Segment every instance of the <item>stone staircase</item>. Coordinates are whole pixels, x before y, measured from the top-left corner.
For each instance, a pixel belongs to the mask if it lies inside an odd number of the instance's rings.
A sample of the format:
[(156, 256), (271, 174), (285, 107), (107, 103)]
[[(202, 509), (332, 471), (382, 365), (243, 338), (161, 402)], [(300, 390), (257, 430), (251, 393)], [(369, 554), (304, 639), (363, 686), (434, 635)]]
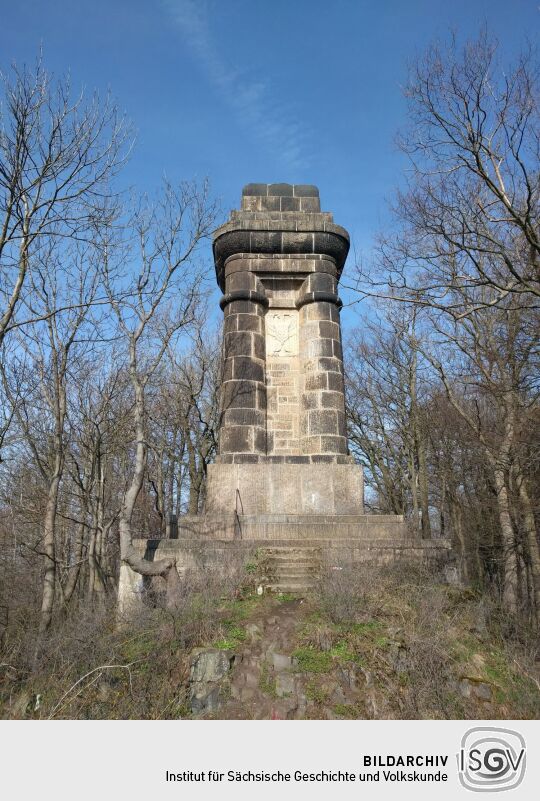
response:
[(258, 558), (261, 574), (261, 586), (267, 591), (286, 594), (303, 595), (313, 587), (320, 573), (322, 561), (322, 548), (298, 543), (294, 545), (276, 545), (258, 550)]

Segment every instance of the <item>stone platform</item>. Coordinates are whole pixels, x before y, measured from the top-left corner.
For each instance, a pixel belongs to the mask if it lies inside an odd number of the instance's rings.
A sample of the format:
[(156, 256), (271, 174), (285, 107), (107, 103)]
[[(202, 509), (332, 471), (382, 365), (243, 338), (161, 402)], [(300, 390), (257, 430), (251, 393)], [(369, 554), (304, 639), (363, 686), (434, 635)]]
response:
[(391, 541), (399, 541), (407, 539), (403, 516), (389, 515), (326, 515), (304, 514), (242, 514), (230, 513), (220, 515), (186, 516), (181, 518), (178, 525), (179, 540), (188, 545), (191, 539), (203, 542), (219, 541), (228, 542), (232, 540), (256, 544), (260, 541), (289, 541), (322, 540), (339, 542), (345, 540), (357, 542), (386, 540)]
[[(368, 562), (374, 565), (387, 565), (395, 563), (422, 563), (439, 570), (449, 559), (451, 544), (449, 540), (424, 540), (404, 536), (390, 516), (364, 515), (361, 530), (355, 528), (353, 516), (339, 523), (321, 518), (315, 522), (298, 515), (296, 520), (287, 515), (281, 520), (261, 520), (257, 518), (240, 520), (241, 530), (250, 537), (241, 535), (233, 519), (225, 521), (206, 521), (208, 528), (201, 526), (201, 518), (186, 518), (181, 522), (180, 539), (135, 540), (135, 545), (140, 555), (150, 560), (174, 557), (180, 577), (191, 571), (226, 573), (255, 560), (260, 567), (259, 580), (263, 590), (304, 595), (313, 587), (323, 567), (329, 568)], [(141, 604), (144, 585), (143, 579), (126, 566), (122, 566), (119, 590), (120, 607), (125, 610), (137, 608)]]

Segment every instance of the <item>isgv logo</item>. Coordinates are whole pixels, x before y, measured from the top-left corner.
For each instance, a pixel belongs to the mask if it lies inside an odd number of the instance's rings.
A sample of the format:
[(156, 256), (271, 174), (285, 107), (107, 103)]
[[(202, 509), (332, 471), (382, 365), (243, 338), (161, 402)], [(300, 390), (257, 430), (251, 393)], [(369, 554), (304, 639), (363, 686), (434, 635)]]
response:
[(468, 730), (462, 738), (460, 751), (457, 756), (459, 777), (461, 784), (470, 791), (493, 792), (509, 790), (518, 786), (524, 778), (526, 763), (526, 745), (522, 735), (513, 730), (493, 727), (475, 727)]

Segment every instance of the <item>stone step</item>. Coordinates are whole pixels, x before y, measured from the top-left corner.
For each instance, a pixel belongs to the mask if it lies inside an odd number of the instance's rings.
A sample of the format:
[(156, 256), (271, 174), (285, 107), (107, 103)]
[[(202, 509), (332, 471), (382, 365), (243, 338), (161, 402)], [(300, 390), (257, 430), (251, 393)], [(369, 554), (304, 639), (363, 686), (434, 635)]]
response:
[(259, 552), (259, 558), (265, 574), (265, 581), (290, 584), (299, 582), (303, 584), (311, 582), (314, 576), (320, 573), (321, 563), (321, 549), (310, 547), (286, 547), (267, 548)]
[(305, 557), (311, 555), (315, 555), (321, 551), (321, 544), (312, 545), (310, 541), (297, 540), (289, 543), (290, 544), (283, 544), (278, 541), (274, 544), (270, 545), (266, 545), (261, 548), (261, 551), (265, 553), (274, 553), (277, 555), (297, 555), (300, 557)]
[(263, 567), (265, 573), (272, 574), (288, 575), (292, 573), (296, 573), (304, 575), (308, 575), (320, 571), (320, 565), (315, 564), (313, 563), (304, 565), (300, 565), (293, 563), (270, 564), (266, 563)]
[(289, 558), (285, 556), (277, 558), (274, 555), (258, 556), (259, 562), (266, 564), (271, 564), (275, 566), (286, 565), (295, 565), (299, 567), (314, 565), (320, 565), (322, 556), (320, 553), (316, 555), (308, 555), (301, 558)]
[(316, 570), (320, 570), (320, 563), (314, 559), (281, 559), (278, 561), (273, 559), (264, 560), (263, 566), (265, 570), (273, 571), (287, 569), (303, 571)]
[(314, 582), (302, 581), (282, 581), (275, 583), (264, 584), (266, 591), (278, 593), (302, 594), (309, 591), (314, 586)]
[(292, 539), (233, 540), (225, 540), (205, 538), (187, 537), (183, 539), (135, 540), (135, 544), (141, 552), (150, 551), (157, 551), (160, 555), (173, 554), (180, 549), (193, 547), (200, 548), (201, 546), (219, 549), (232, 546), (239, 549), (255, 549), (269, 553), (279, 553), (290, 551), (322, 553), (329, 549), (334, 550), (353, 548), (357, 550), (382, 550), (392, 549), (407, 550), (412, 549), (433, 550), (451, 550), (451, 542), (447, 539), (423, 540), (419, 538), (397, 538), (388, 540), (368, 538), (347, 538), (337, 539), (333, 538), (317, 539), (308, 538)]
[(321, 555), (320, 551), (315, 552), (307, 551), (300, 551), (296, 550), (291, 553), (284, 551), (280, 553), (270, 553), (267, 551), (263, 551), (263, 554), (266, 559), (270, 559), (277, 564), (283, 562), (293, 562), (297, 564), (309, 563), (318, 561)]
[(317, 575), (316, 571), (305, 572), (289, 571), (286, 570), (274, 573), (268, 571), (266, 572), (262, 580), (263, 582), (266, 581), (284, 580), (289, 581), (307, 581), (309, 582), (315, 579)]
[(297, 556), (300, 558), (304, 558), (318, 555), (321, 551), (321, 544), (313, 545), (309, 541), (304, 545), (302, 540), (298, 540), (293, 543), (287, 544), (282, 544), (278, 543), (271, 545), (266, 545), (259, 549), (261, 553), (270, 554), (274, 554), (278, 557), (283, 556)]

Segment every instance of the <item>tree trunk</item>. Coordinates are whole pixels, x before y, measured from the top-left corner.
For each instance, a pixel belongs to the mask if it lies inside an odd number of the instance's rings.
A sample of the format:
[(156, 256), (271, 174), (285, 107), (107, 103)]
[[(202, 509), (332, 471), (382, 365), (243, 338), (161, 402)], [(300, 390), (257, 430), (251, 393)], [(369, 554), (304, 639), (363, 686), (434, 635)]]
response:
[[(168, 598), (172, 595), (177, 584), (178, 575), (176, 569), (176, 563), (174, 559), (163, 559), (155, 561), (150, 561), (139, 556), (133, 545), (132, 530), (132, 519), (137, 498), (143, 485), (147, 462), (147, 448), (145, 436), (145, 415), (144, 388), (132, 365), (131, 374), (132, 383), (135, 393), (134, 417), (136, 436), (136, 442), (135, 465), (131, 483), (124, 496), (119, 521), (120, 549), (121, 561), (128, 565), (131, 569), (143, 576), (162, 576), (167, 580)], [(135, 360), (135, 356), (132, 352), (132, 359)]]
[(449, 502), (453, 533), (459, 546), (459, 550), (460, 566), (463, 577), (466, 583), (469, 583), (470, 575), (468, 561), (468, 556), (466, 548), (466, 542), (463, 529), (463, 518), (461, 506), (452, 496)]
[(201, 479), (197, 467), (195, 451), (188, 431), (185, 439), (188, 452), (188, 465), (190, 480), (189, 496), (188, 511), (188, 515), (197, 515), (199, 510), (199, 501), (201, 485)]
[(532, 601), (533, 615), (536, 622), (540, 620), (540, 554), (536, 529), (536, 524), (532, 505), (527, 488), (525, 479), (518, 464), (514, 464), (513, 469), (516, 486), (517, 487), (522, 508), (525, 533), (525, 542), (527, 549), (527, 554), (529, 562), (528, 566), (531, 574), (532, 592), (533, 596)]
[(70, 602), (76, 588), (81, 568), (83, 551), (85, 524), (80, 524), (77, 528), (73, 557), (75, 562), (69, 569), (66, 583), (63, 589), (63, 603), (67, 606)]
[(42, 548), (45, 559), (45, 569), (44, 573), (42, 599), (36, 654), (38, 653), (42, 637), (50, 626), (54, 608), (56, 577), (55, 530), (59, 491), (62, 469), (62, 460), (61, 455), (57, 453), (53, 475), (49, 488), (44, 520)]
[(431, 525), (429, 515), (429, 498), (428, 485), (427, 464), (425, 448), (424, 444), (418, 435), (417, 443), (418, 455), (418, 473), (420, 497), (421, 515), (421, 521), (422, 539), (431, 539)]
[(513, 527), (510, 512), (510, 507), (504, 469), (498, 464), (494, 471), (494, 479), (497, 496), (499, 521), (501, 531), (503, 555), (502, 560), (502, 595), (505, 606), (513, 613), (517, 613), (518, 595), (518, 569)]

